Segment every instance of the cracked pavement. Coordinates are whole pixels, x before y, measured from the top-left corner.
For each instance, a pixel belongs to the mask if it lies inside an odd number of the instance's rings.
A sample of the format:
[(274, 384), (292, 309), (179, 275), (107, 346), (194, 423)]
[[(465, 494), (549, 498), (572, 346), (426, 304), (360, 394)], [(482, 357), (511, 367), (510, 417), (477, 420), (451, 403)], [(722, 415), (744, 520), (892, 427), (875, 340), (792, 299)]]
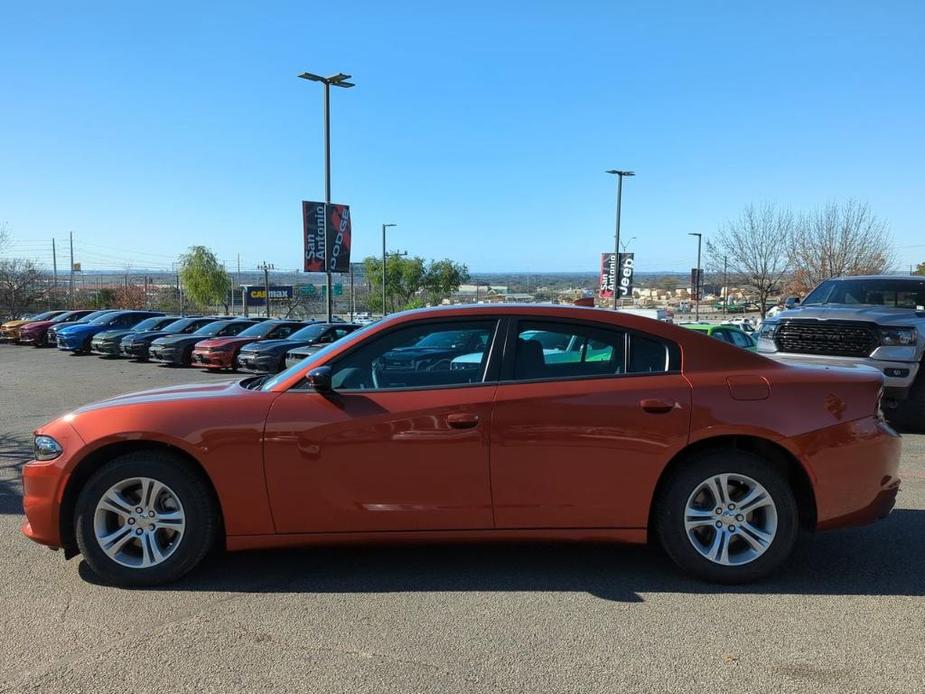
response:
[(0, 692), (213, 692), (290, 690), (312, 692), (698, 692), (725, 689), (776, 692), (922, 692), (925, 669), (925, 436), (905, 436), (899, 507), (890, 518), (874, 526), (805, 537), (787, 570), (760, 585), (730, 588), (699, 583), (679, 575), (656, 549), (599, 545), (537, 545), (353, 547), (242, 553), (217, 558), (180, 583), (162, 589), (122, 590), (99, 585), (80, 557), (70, 561), (21, 537), (20, 465), (30, 457), (31, 429), (81, 403), (144, 387), (223, 378), (199, 372), (0, 344)]

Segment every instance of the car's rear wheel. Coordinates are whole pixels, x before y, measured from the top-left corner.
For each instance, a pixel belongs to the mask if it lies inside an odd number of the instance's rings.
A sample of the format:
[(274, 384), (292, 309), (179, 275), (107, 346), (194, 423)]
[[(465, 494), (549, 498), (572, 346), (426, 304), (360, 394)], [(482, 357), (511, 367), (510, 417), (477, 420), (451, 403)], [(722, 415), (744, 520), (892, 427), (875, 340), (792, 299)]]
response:
[(76, 543), (88, 565), (104, 582), (128, 587), (160, 584), (177, 580), (200, 563), (214, 543), (219, 527), (218, 512), (208, 485), (200, 475), (172, 456), (152, 451), (140, 451), (119, 456), (95, 472), (80, 491), (75, 508)]
[(779, 568), (791, 554), (798, 535), (799, 517), (795, 497), (784, 475), (772, 464), (751, 453), (731, 449), (711, 451), (681, 464), (666, 481), (656, 502), (654, 522), (659, 539), (669, 556), (683, 569), (703, 579), (726, 583), (744, 583), (762, 578)]

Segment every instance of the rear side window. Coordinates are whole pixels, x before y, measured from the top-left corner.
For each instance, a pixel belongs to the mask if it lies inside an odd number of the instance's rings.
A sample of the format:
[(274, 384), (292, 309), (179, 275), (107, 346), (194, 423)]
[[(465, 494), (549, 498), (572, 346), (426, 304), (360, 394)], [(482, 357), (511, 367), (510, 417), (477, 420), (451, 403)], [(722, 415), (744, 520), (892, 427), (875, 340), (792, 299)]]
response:
[(660, 339), (641, 334), (603, 327), (575, 323), (536, 321), (521, 321), (518, 326), (512, 375), (515, 380), (539, 380), (613, 376), (626, 374), (657, 373), (670, 371), (670, 347)]

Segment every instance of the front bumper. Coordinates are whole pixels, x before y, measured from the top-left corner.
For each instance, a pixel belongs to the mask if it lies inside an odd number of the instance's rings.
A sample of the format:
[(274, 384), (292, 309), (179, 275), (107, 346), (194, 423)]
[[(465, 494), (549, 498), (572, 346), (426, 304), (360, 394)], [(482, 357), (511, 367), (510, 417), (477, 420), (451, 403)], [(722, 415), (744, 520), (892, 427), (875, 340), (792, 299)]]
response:
[(170, 346), (160, 346), (152, 345), (148, 350), (148, 358), (152, 361), (174, 364), (182, 364), (183, 349)]
[(41, 333), (33, 333), (20, 333), (19, 344), (38, 344), (41, 340)]
[(71, 338), (58, 336), (56, 343), (57, 348), (63, 351), (70, 351), (77, 352), (84, 348), (86, 342), (86, 338)]
[(120, 354), (124, 356), (139, 359), (148, 359), (148, 354), (149, 344), (145, 343), (132, 343), (130, 344), (120, 343), (119, 348)]
[(868, 358), (802, 354), (779, 352), (759, 352), (761, 355), (786, 364), (821, 366), (850, 367), (864, 366), (878, 370), (884, 375), (885, 396), (896, 399), (905, 399), (916, 378), (919, 368), (919, 362), (913, 362), (874, 359)]
[(229, 350), (225, 351), (216, 351), (194, 350), (191, 357), (192, 366), (202, 366), (208, 368), (233, 368), (235, 355), (233, 351)]
[(280, 359), (278, 355), (268, 355), (240, 352), (236, 360), (239, 369), (250, 372), (259, 373), (275, 372), (278, 368)]
[(94, 353), (109, 356), (121, 356), (120, 345), (119, 341), (93, 341), (91, 344), (91, 351)]

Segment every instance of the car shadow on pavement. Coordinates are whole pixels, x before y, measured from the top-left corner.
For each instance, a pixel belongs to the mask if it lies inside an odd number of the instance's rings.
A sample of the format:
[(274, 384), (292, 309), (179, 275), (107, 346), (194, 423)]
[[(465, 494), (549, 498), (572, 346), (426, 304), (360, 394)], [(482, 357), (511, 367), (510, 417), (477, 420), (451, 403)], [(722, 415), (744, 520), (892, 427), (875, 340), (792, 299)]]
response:
[(32, 434), (26, 435), (0, 433), (0, 514), (22, 514), (23, 510), (22, 501), (21, 468), (32, 456)]
[[(925, 595), (925, 511), (900, 509), (878, 524), (865, 528), (828, 532), (802, 538), (790, 562), (772, 578), (742, 587), (706, 583), (684, 576), (658, 548), (604, 544), (465, 544), (322, 547), (230, 553), (218, 556), (201, 569), (177, 583), (155, 590), (261, 593), (382, 593), (445, 591), (514, 592), (583, 592), (611, 601), (642, 602), (646, 593), (846, 595)], [(83, 561), (78, 569), (85, 581), (99, 583), (96, 576)]]

